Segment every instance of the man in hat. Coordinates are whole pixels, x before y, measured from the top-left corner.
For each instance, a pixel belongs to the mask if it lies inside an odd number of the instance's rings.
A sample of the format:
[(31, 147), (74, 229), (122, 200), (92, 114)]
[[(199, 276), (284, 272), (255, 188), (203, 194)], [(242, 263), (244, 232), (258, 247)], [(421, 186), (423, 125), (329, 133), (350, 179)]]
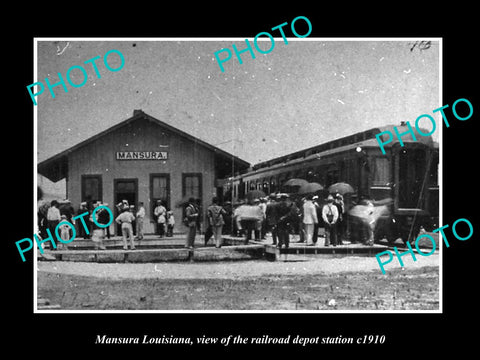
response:
[(315, 206), (312, 201), (312, 195), (307, 195), (305, 202), (303, 204), (303, 226), (305, 231), (306, 245), (313, 245), (313, 235), (314, 227), (318, 222), (316, 210)]
[(163, 205), (161, 200), (157, 200), (157, 205), (154, 210), (154, 216), (156, 220), (157, 226), (157, 233), (161, 239), (165, 233), (166, 217), (166, 209)]
[(135, 219), (134, 215), (130, 212), (129, 207), (124, 207), (121, 214), (115, 219), (116, 223), (121, 225), (123, 244), (123, 249), (125, 250), (129, 249), (127, 247), (128, 240), (130, 240), (130, 246), (131, 250), (135, 250), (134, 239), (133, 234), (132, 223)]
[[(56, 226), (60, 223), (61, 219), (61, 215), (59, 209), (59, 204), (57, 200), (52, 200), (50, 204), (50, 207), (47, 212), (47, 220), (48, 228), (53, 237), (54, 235), (55, 237), (55, 230)], [(56, 248), (51, 248), (54, 249)]]
[(213, 196), (212, 203), (207, 210), (207, 216), (209, 228), (210, 228), (215, 240), (215, 247), (220, 248), (222, 245), (222, 229), (225, 222), (224, 220), (224, 216), (226, 213), (224, 209), (218, 204), (218, 198)]
[(325, 225), (325, 246), (329, 246), (331, 242), (333, 246), (337, 246), (336, 225), (337, 220), (339, 215), (337, 207), (332, 203), (334, 203), (334, 199), (332, 195), (328, 195), (327, 202), (324, 206), (322, 210), (322, 217), (324, 221)]
[(338, 245), (342, 245), (345, 232), (344, 213), (344, 204), (343, 197), (340, 193), (336, 193), (334, 199), (334, 204), (337, 208), (338, 214), (338, 219), (336, 224), (337, 242)]
[[(89, 239), (91, 234), (87, 234), (87, 233), (84, 226), (83, 226), (81, 221), (77, 221), (79, 222), (76, 222), (77, 226), (77, 232), (79, 235), (79, 237), (83, 237), (85, 239)], [(77, 212), (77, 216), (87, 212), (90, 214), (90, 212), (87, 205), (87, 202), (81, 202), (79, 208)], [(86, 221), (87, 227), (90, 227), (90, 223)], [(89, 231), (90, 233), (90, 228)]]
[(276, 207), (277, 204), (275, 200), (276, 200), (276, 195), (272, 193), (269, 197), (269, 200), (267, 204), (265, 213), (266, 221), (265, 219), (266, 227), (266, 231), (270, 231), (272, 235), (272, 244), (275, 245), (277, 244), (277, 223), (278, 219)]
[[(91, 238), (93, 242), (95, 250), (107, 250), (103, 243), (105, 235), (105, 228), (101, 227), (96, 224), (93, 218), (93, 210), (89, 218), (90, 222), (90, 226), (92, 230), (92, 234)], [(98, 224), (106, 225), (109, 221), (109, 216), (108, 212), (104, 208), (100, 208), (100, 210), (96, 211), (95, 215), (96, 219), (95, 219)], [(93, 205), (95, 209), (101, 205), (102, 205), (100, 201), (95, 202)]]
[(195, 198), (189, 198), (187, 205), (185, 209), (185, 216), (184, 223), (188, 228), (187, 236), (186, 240), (185, 247), (192, 249), (194, 246), (196, 232), (197, 226), (197, 219), (199, 215), (199, 211), (195, 203)]
[(289, 245), (289, 233), (290, 227), (292, 220), (296, 215), (292, 205), (287, 202), (289, 195), (285, 193), (281, 193), (283, 194), (279, 194), (280, 202), (276, 205), (277, 221), (277, 229), (278, 243), (277, 247), (280, 248), (283, 246), (288, 249)]
[(318, 195), (314, 195), (312, 198), (313, 205), (314, 204), (318, 222), (314, 224), (312, 239), (313, 244), (316, 244), (318, 239), (318, 230), (320, 226), (320, 223), (322, 219), (322, 207), (319, 205), (318, 200)]

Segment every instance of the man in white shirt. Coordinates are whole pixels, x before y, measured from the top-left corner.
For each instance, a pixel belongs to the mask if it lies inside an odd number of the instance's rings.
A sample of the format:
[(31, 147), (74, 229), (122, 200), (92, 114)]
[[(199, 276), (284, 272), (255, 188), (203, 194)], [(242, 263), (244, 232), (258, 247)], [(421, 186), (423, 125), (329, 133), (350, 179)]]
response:
[(303, 205), (303, 219), (304, 229), (306, 237), (306, 245), (308, 246), (313, 245), (313, 233), (315, 224), (318, 223), (318, 220), (315, 206), (312, 201), (312, 195), (308, 195)]
[(327, 199), (327, 204), (325, 204), (322, 210), (322, 217), (325, 223), (325, 246), (329, 246), (331, 242), (333, 246), (337, 246), (336, 225), (339, 215), (337, 207), (333, 204), (334, 200), (333, 196), (329, 195)]
[(157, 233), (160, 237), (161, 238), (163, 237), (165, 233), (166, 217), (166, 209), (163, 205), (161, 200), (157, 200), (157, 205), (155, 209), (154, 210), (154, 215), (156, 219), (157, 227)]
[(256, 241), (260, 240), (260, 233), (261, 223), (265, 215), (259, 205), (259, 199), (252, 199), (246, 204), (238, 208), (236, 217), (237, 225), (238, 230), (244, 230), (246, 235), (244, 244), (248, 244), (252, 237), (251, 233), (254, 232), (254, 236)]
[(115, 219), (116, 223), (121, 225), (122, 234), (123, 242), (123, 246), (124, 250), (127, 250), (127, 240), (130, 239), (130, 244), (131, 250), (135, 250), (133, 234), (132, 223), (135, 219), (135, 217), (129, 210), (129, 208), (124, 208), (122, 213)]
[(54, 236), (55, 238), (55, 229), (56, 227), (59, 223), (61, 219), (61, 215), (60, 213), (58, 201), (54, 200), (52, 202), (51, 200), (51, 205), (47, 212), (47, 222), (48, 228), (53, 238)]

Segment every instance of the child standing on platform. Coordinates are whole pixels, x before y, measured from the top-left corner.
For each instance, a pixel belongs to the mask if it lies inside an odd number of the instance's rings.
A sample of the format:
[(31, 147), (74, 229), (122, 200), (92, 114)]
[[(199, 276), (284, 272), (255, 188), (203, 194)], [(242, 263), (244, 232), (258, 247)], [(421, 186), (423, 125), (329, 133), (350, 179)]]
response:
[(172, 237), (173, 235), (173, 233), (175, 222), (173, 211), (169, 210), (166, 214), (167, 229), (167, 233), (166, 236), (168, 237)]

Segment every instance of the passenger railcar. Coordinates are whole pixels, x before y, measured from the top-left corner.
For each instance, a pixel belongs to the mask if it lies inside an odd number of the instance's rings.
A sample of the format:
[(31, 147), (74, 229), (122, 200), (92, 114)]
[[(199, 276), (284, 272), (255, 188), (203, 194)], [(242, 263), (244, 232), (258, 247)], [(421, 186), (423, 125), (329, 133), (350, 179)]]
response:
[[(345, 182), (351, 185), (356, 192), (350, 196), (354, 203), (362, 199), (370, 199), (376, 201), (392, 199), (389, 206), (389, 215), (379, 219), (375, 232), (375, 239), (385, 237), (391, 241), (401, 237), (404, 242), (416, 238), (421, 226), (428, 231), (438, 227), (439, 205), (439, 185), (438, 181), (439, 145), (430, 137), (425, 137), (415, 131), (416, 141), (409, 134), (402, 137), (403, 147), (397, 138), (385, 146), (386, 155), (382, 154), (375, 135), (387, 130), (393, 133), (394, 124), (360, 132), (254, 165), (247, 172), (224, 180), (224, 192), (225, 200), (237, 201), (244, 198), (247, 192), (254, 189), (262, 190), (267, 194), (284, 190), (283, 185), (288, 179), (299, 178), (322, 184), (325, 188), (337, 182)], [(408, 129), (402, 130), (403, 123), (398, 129), (401, 134)], [(429, 132), (424, 129), (420, 129), (424, 134)]]

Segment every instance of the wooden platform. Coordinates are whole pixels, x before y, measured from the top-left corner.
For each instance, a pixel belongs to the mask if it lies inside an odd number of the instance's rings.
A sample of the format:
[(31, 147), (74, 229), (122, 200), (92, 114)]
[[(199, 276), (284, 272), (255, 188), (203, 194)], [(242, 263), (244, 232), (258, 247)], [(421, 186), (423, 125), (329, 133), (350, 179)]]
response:
[(194, 249), (185, 248), (185, 234), (176, 234), (172, 237), (160, 238), (154, 235), (146, 236), (143, 240), (134, 242), (136, 249), (123, 250), (123, 240), (117, 236), (103, 242), (107, 250), (94, 249), (93, 242), (87, 239), (76, 239), (69, 244), (68, 249), (63, 249), (61, 243), (56, 250), (46, 249), (43, 256), (39, 256), (40, 261), (65, 261), (111, 263), (133, 263), (166, 262), (207, 261), (227, 261), (260, 259), (264, 258), (264, 245), (252, 243), (244, 246), (243, 242), (232, 242), (227, 239), (224, 240), (224, 246), (215, 249), (212, 239), (206, 247), (202, 236), (197, 234)]
[(389, 247), (387, 246), (375, 244), (372, 246), (368, 246), (359, 244), (332, 246), (324, 247), (326, 246), (306, 246), (302, 244), (291, 244), (288, 248), (282, 247), (281, 249), (273, 245), (265, 245), (265, 252), (275, 257), (275, 260), (279, 260), (283, 254), (306, 255), (320, 255), (324, 254), (333, 255), (360, 255), (373, 256), (376, 254), (389, 249)]
[(371, 256), (391, 248), (387, 245), (377, 244), (371, 246), (360, 244), (348, 244), (324, 247), (324, 239), (320, 237), (318, 243), (312, 246), (308, 246), (303, 243), (298, 242), (298, 237), (293, 236), (288, 249), (284, 247), (280, 249), (273, 245), (271, 238), (259, 241), (251, 240), (246, 245), (244, 237), (223, 236), (223, 245), (220, 249), (214, 247), (212, 238), (205, 247), (203, 235), (197, 235), (194, 248), (190, 249), (184, 247), (185, 241), (185, 234), (174, 234), (174, 236), (160, 238), (155, 235), (146, 235), (142, 241), (135, 240), (135, 250), (124, 250), (122, 238), (117, 236), (105, 240), (104, 244), (107, 249), (103, 250), (94, 249), (92, 240), (86, 239), (76, 239), (68, 244), (69, 250), (63, 249), (61, 243), (57, 250), (44, 250), (44, 256), (39, 256), (39, 260), (48, 261), (64, 261), (114, 263), (177, 262), (198, 261), (227, 261), (261, 259), (273, 261), (285, 259), (285, 255), (293, 255), (310, 257), (319, 255), (346, 256)]

